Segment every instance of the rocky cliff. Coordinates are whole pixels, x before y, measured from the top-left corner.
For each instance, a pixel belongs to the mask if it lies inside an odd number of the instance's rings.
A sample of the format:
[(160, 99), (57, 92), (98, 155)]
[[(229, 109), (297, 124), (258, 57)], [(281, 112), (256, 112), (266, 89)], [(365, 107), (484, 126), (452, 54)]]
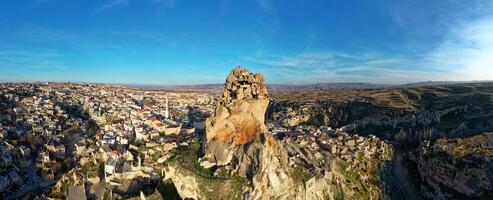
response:
[(229, 75), (226, 80), (225, 87), (222, 95), (217, 104), (214, 115), (206, 120), (206, 153), (205, 158), (220, 165), (225, 165), (229, 163), (233, 156), (234, 149), (251, 141), (259, 134), (268, 132), (264, 123), (266, 110), (269, 103), (269, 96), (266, 88), (264, 84), (264, 76), (260, 73), (254, 74), (237, 66)]
[[(351, 136), (345, 133), (337, 133), (338, 138), (311, 136), (307, 135), (296, 140), (290, 139), (279, 140), (268, 132), (264, 124), (264, 118), (269, 101), (269, 97), (263, 82), (264, 78), (262, 74), (253, 74), (244, 69), (237, 67), (228, 76), (222, 96), (219, 101), (214, 115), (207, 120), (205, 152), (204, 160), (215, 163), (220, 167), (227, 166), (240, 176), (249, 180), (251, 189), (244, 193), (245, 197), (251, 199), (332, 199), (338, 196), (344, 198), (360, 199), (381, 197), (376, 174), (383, 160), (391, 158), (391, 148), (385, 143), (374, 137), (373, 140), (357, 136)], [(349, 146), (345, 147), (347, 141)]]
[(260, 73), (254, 74), (243, 68), (237, 67), (229, 74), (226, 80), (224, 91), (217, 105), (214, 115), (207, 119), (206, 124), (206, 147), (204, 159), (210, 162), (215, 163), (219, 166), (230, 165), (241, 176), (252, 180), (253, 190), (249, 195), (256, 199), (285, 196), (293, 190), (297, 186), (287, 170), (289, 168), (288, 163), (288, 155), (282, 144), (273, 137), (269, 135), (265, 125), (265, 115), (269, 101), (269, 97), (264, 82), (264, 76)]
[(203, 142), (204, 156), (198, 157), (194, 152), (198, 150), (198, 144), (191, 144), (171, 161), (165, 171), (166, 177), (175, 182), (176, 189), (182, 198), (209, 199), (376, 199), (382, 198), (382, 193), (379, 187), (380, 180), (378, 173), (383, 162), (390, 159), (392, 152), (391, 146), (374, 136), (370, 137), (364, 137), (337, 131), (333, 134), (312, 134), (308, 132), (301, 135), (283, 138), (279, 138), (268, 131), (264, 123), (264, 118), (269, 102), (269, 96), (265, 87), (263, 75), (251, 73), (245, 69), (237, 67), (231, 72), (226, 81), (223, 93), (219, 99), (214, 113), (206, 122), (206, 134)]
[(411, 157), (416, 166), (416, 169), (422, 182), (421, 187), (421, 191), (422, 195), (430, 199), (491, 199), (493, 196), (493, 133), (486, 133), (481, 135), (460, 139), (451, 140), (441, 139), (437, 140), (433, 145), (428, 142), (424, 142), (420, 148)]
[(471, 136), (479, 132), (493, 131), (493, 90), (493, 84), (489, 83), (482, 84), (467, 84), (451, 85), (446, 88), (440, 86), (426, 87), (382, 89), (360, 90), (351, 89), (326, 91), (277, 91), (270, 95), (272, 100), (268, 110), (268, 119), (281, 122), (282, 126), (293, 127), (302, 124), (321, 126), (319, 125), (329, 126), (353, 133), (366, 134), (376, 134), (382, 138), (398, 141), (401, 145), (417, 147), (424, 140), (433, 140), (441, 137), (454, 138)]

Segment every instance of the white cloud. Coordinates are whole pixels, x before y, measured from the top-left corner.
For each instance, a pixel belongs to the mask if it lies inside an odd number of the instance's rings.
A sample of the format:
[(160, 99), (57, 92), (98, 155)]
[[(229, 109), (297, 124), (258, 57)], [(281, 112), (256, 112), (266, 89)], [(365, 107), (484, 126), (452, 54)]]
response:
[(318, 68), (323, 67), (327, 67), (333, 63), (334, 54), (327, 52), (322, 52), (318, 53), (306, 53), (295, 55), (290, 56), (284, 55), (258, 56), (252, 57), (245, 57), (244, 60), (251, 62), (268, 65), (269, 66), (277, 67), (281, 68), (298, 69), (298, 70), (307, 69), (318, 67)]
[[(104, 4), (99, 7), (95, 10), (95, 13), (111, 8), (116, 7), (122, 6), (126, 6), (132, 1), (130, 0), (109, 0)], [(150, 1), (145, 1), (146, 3), (150, 3), (149, 2), (156, 5), (161, 9), (165, 8), (166, 9), (170, 9), (174, 7), (175, 5), (175, 0), (148, 0)], [(138, 3), (144, 2), (142, 1), (138, 1)]]
[(493, 80), (493, 9), (471, 9), (479, 12), (467, 17), (463, 16), (451, 18), (452, 23), (442, 30), (444, 34), (442, 41), (437, 41), (438, 46), (423, 52), (404, 51), (399, 53), (388, 53), (384, 50), (378, 51), (372, 50), (344, 52), (338, 51), (324, 51), (284, 55), (259, 55), (243, 58), (244, 61), (263, 66), (273, 74), (280, 77), (279, 81), (288, 80), (292, 82), (310, 83), (317, 82), (364, 82), (387, 83), (402, 83), (444, 79), (458, 81), (485, 80)]
[(438, 68), (450, 70), (450, 79), (457, 80), (493, 80), (493, 16), (489, 17), (485, 17), (460, 26), (451, 31), (446, 40), (435, 50), (427, 58), (431, 66)]
[(271, 0), (258, 0), (257, 3), (259, 7), (267, 16), (268, 17), (264, 23), (266, 27), (267, 27), (271, 34), (277, 34), (281, 26), (280, 18), (277, 9)]
[(74, 33), (61, 30), (50, 29), (42, 26), (28, 24), (28, 25), (21, 26), (17, 32), (15, 32), (16, 35), (26, 41), (37, 42), (50, 42), (71, 41), (80, 41), (81, 38), (80, 38), (79, 34)]
[(267, 71), (281, 82), (288, 80), (291, 82), (302, 83), (333, 82), (360, 82), (383, 83), (403, 83), (420, 81), (435, 80), (439, 78), (437, 70), (424, 70), (418, 67), (412, 67), (418, 62), (411, 62), (410, 58), (393, 55), (393, 56), (384, 55), (380, 53), (371, 51), (363, 53), (352, 53), (332, 51), (323, 51), (321, 52), (304, 53), (292, 55), (277, 55), (265, 56), (243, 57), (244, 61), (265, 67)]
[(109, 0), (109, 1), (97, 8), (96, 12), (102, 11), (109, 8), (120, 6), (124, 6), (129, 5), (127, 4), (131, 1), (129, 0)]
[(39, 70), (59, 70), (66, 69), (64, 63), (60, 61), (60, 55), (56, 52), (45, 50), (35, 50), (37, 51), (29, 50), (8, 50), (6, 51), (0, 51), (0, 65), (3, 69), (8, 70), (18, 69)]

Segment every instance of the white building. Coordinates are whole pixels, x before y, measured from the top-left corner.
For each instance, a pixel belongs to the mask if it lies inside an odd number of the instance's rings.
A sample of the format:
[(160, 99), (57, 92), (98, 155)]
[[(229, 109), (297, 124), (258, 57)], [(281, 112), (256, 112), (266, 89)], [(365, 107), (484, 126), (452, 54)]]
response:
[(136, 140), (140, 140), (144, 138), (143, 126), (141, 125), (137, 126), (134, 127), (134, 128)]
[(116, 166), (118, 162), (118, 158), (114, 157), (115, 156), (110, 156), (109, 158), (108, 156), (107, 163), (106, 161), (104, 169), (106, 173), (110, 174), (114, 174), (116, 169)]

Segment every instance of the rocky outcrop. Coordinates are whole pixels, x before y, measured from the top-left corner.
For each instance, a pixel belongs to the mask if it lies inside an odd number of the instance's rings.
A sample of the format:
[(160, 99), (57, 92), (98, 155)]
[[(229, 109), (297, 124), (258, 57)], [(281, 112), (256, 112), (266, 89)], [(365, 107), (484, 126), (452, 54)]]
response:
[(233, 153), (237, 147), (248, 143), (255, 139), (258, 134), (267, 132), (264, 122), (265, 118), (265, 114), (269, 101), (269, 97), (264, 82), (264, 76), (260, 73), (254, 74), (243, 68), (237, 67), (229, 74), (226, 80), (225, 87), (222, 96), (217, 104), (214, 115), (206, 120), (206, 153), (205, 158), (215, 162), (219, 165), (228, 165), (233, 157)]
[(178, 168), (175, 166), (170, 166), (166, 168), (165, 169), (165, 180), (167, 179), (171, 179), (181, 199), (205, 199), (204, 195), (202, 193), (199, 189), (198, 184), (197, 177), (189, 174), (186, 170)]
[(254, 199), (270, 199), (274, 198), (287, 199), (304, 199), (304, 188), (299, 188), (304, 184), (294, 180), (292, 172), (290, 170), (288, 153), (282, 142), (275, 139), (267, 130), (265, 124), (265, 115), (269, 102), (269, 97), (264, 82), (264, 78), (262, 74), (252, 74), (248, 70), (237, 67), (231, 72), (226, 80), (225, 87), (222, 96), (218, 102), (214, 115), (206, 121), (206, 146), (204, 160), (216, 162), (218, 166), (230, 165), (241, 176), (251, 180), (252, 188), (248, 196)]
[(206, 122), (205, 156), (200, 159), (202, 167), (209, 168), (217, 164), (218, 170), (232, 169), (233, 173), (247, 179), (249, 189), (244, 190), (244, 198), (249, 199), (336, 199), (334, 198), (363, 199), (371, 198), (376, 199), (381, 197), (376, 174), (383, 160), (389, 159), (391, 154), (389, 145), (375, 137), (371, 138), (350, 135), (339, 131), (333, 138), (326, 135), (320, 136), (306, 135), (297, 139), (286, 138), (281, 140), (268, 132), (264, 123), (264, 117), (269, 101), (269, 97), (263, 82), (265, 78), (260, 74), (253, 74), (244, 69), (237, 67), (228, 76), (223, 93), (218, 102), (215, 112)]
[(268, 110), (268, 119), (279, 122), (286, 127), (295, 127), (299, 125), (329, 126), (346, 132), (362, 134), (376, 134), (381, 138), (397, 141), (401, 145), (415, 148), (424, 140), (433, 140), (441, 137), (452, 138), (468, 137), (480, 132), (493, 131), (493, 121), (489, 121), (493, 116), (493, 107), (490, 100), (492, 95), (489, 91), (473, 92), (482, 88), (478, 87), (468, 93), (444, 93), (442, 88), (431, 87), (427, 88), (415, 88), (397, 89), (324, 91), (316, 92), (290, 91), (276, 92), (272, 94), (272, 100)]
[(321, 136), (306, 136), (300, 139), (294, 140), (289, 139), (279, 140), (269, 134), (260, 134), (254, 141), (235, 153), (239, 160), (233, 159), (232, 164), (235, 164), (240, 175), (244, 176), (251, 180), (252, 190), (249, 194), (252, 199), (334, 199), (338, 197), (346, 199), (378, 199), (383, 197), (378, 184), (379, 180), (377, 173), (384, 160), (389, 160), (393, 154), (390, 146), (376, 137), (368, 138), (357, 136), (352, 136), (343, 132), (337, 132), (335, 137)]
[(253, 199), (267, 199), (278, 198), (285, 199), (289, 196), (293, 197), (292, 191), (298, 186), (289, 172), (289, 165), (288, 154), (282, 143), (278, 141), (270, 135), (261, 133), (254, 142), (242, 149), (236, 152), (238, 159), (237, 168), (240, 175), (250, 178), (252, 180), (253, 188), (251, 195)]
[(427, 142), (423, 143), (419, 150), (411, 155), (411, 159), (415, 162), (417, 170), (422, 181), (421, 192), (425, 197), (432, 199), (463, 199), (468, 198), (487, 199), (493, 195), (493, 133), (487, 133), (463, 139), (448, 140), (444, 139), (439, 139), (432, 145)]

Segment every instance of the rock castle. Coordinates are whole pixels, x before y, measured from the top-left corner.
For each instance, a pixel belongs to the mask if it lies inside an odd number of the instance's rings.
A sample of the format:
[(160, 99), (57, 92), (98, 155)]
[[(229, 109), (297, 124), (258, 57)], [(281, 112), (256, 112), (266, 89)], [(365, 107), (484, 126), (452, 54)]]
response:
[(227, 165), (231, 160), (233, 155), (231, 150), (239, 145), (243, 145), (251, 141), (260, 133), (266, 133), (265, 120), (265, 115), (269, 102), (269, 97), (264, 82), (264, 76), (260, 73), (254, 74), (243, 68), (236, 67), (229, 75), (226, 80), (225, 87), (222, 96), (217, 105), (214, 116), (210, 118), (206, 121), (206, 138), (207, 142), (206, 151), (206, 158), (217, 163), (219, 165)]

